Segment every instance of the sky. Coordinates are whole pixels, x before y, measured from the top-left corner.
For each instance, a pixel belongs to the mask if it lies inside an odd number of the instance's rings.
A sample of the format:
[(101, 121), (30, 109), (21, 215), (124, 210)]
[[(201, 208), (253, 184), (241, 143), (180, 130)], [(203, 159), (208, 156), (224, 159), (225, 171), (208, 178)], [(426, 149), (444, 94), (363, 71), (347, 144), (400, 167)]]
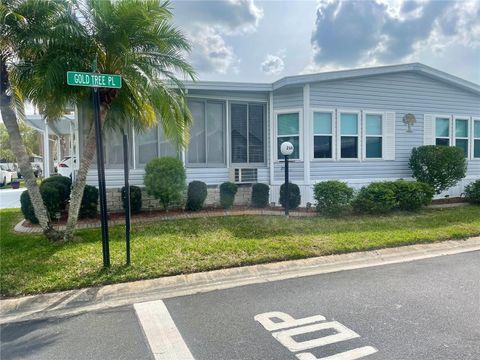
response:
[(203, 0), (174, 0), (171, 5), (174, 15), (174, 22), (188, 37), (193, 47), (188, 59), (196, 70), (200, 80), (260, 82), (272, 82), (285, 76), (344, 69), (415, 62), (419, 62), (476, 83), (480, 85), (480, 0), (347, 0), (287, 1), (227, 0), (207, 1)]

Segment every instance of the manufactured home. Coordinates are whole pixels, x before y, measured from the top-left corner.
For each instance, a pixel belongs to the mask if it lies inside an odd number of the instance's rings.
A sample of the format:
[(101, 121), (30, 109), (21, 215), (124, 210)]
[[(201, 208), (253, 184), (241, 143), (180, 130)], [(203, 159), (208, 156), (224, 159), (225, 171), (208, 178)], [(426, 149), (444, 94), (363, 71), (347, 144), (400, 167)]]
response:
[[(457, 146), (463, 149), (468, 160), (468, 170), (466, 178), (443, 195), (460, 196), (465, 185), (480, 177), (480, 86), (446, 73), (418, 63), (301, 75), (285, 77), (273, 83), (199, 82), (187, 83), (188, 103), (194, 118), (189, 147), (177, 155), (174, 145), (164, 138), (160, 126), (141, 133), (130, 130), (131, 144), (130, 180), (132, 185), (143, 186), (144, 166), (150, 159), (160, 156), (177, 156), (184, 162), (188, 181), (203, 180), (209, 187), (208, 202), (213, 203), (217, 200), (219, 186), (222, 182), (231, 181), (241, 184), (237, 203), (247, 202), (251, 184), (258, 182), (270, 184), (271, 202), (278, 204), (279, 188), (284, 180), (284, 160), (278, 149), (283, 141), (290, 141), (295, 147), (290, 164), (290, 180), (300, 186), (303, 205), (314, 202), (312, 187), (315, 183), (331, 179), (342, 180), (357, 188), (374, 181), (391, 180), (411, 177), (408, 161), (412, 148), (429, 144)], [(114, 195), (123, 184), (123, 158), (121, 134), (107, 133), (105, 138), (106, 180), (110, 197)], [(87, 180), (90, 185), (97, 185), (96, 168), (91, 168)], [(79, 111), (79, 140), (83, 139), (82, 115)], [(79, 155), (83, 151), (80, 143)]]

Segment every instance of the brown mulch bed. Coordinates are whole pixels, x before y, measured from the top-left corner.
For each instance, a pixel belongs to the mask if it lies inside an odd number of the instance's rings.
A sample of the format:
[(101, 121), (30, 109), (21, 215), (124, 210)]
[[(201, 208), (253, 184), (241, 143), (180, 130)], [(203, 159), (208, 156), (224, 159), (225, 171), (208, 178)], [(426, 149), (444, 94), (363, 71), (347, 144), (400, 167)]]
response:
[(435, 205), (445, 204), (460, 203), (465, 203), (466, 201), (466, 199), (462, 197), (448, 197), (450, 198), (436, 199), (432, 200), (432, 204)]
[[(136, 220), (151, 219), (166, 217), (179, 217), (191, 214), (197, 216), (201, 216), (201, 214), (205, 214), (205, 216), (213, 216), (215, 215), (222, 216), (231, 212), (237, 212), (255, 210), (260, 212), (265, 211), (283, 213), (284, 209), (280, 207), (273, 208), (269, 207), (261, 209), (244, 206), (235, 206), (230, 209), (226, 210), (222, 208), (208, 207), (196, 212), (182, 209), (174, 209), (166, 211), (164, 210), (142, 210), (142, 212), (135, 214), (132, 213), (131, 217), (132, 221)], [(125, 217), (125, 213), (122, 211), (113, 211), (108, 213), (108, 220), (113, 221), (122, 221)], [(96, 224), (100, 221), (100, 217), (98, 216), (94, 218), (86, 218), (78, 220), (78, 224)], [(67, 218), (67, 214), (65, 211), (59, 220), (53, 223), (57, 226), (66, 225)], [(295, 209), (295, 213), (314, 213), (316, 209), (312, 208), (309, 209), (300, 207)], [(29, 227), (38, 227), (38, 224), (32, 224), (25, 220), (22, 226)]]

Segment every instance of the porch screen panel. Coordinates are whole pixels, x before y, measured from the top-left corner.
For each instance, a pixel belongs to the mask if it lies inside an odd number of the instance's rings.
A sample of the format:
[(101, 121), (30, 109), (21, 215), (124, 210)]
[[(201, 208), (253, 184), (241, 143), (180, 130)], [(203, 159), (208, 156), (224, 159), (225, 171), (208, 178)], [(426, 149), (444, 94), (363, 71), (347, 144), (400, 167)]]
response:
[(174, 157), (178, 157), (179, 154), (177, 153), (176, 146), (176, 142), (175, 144), (170, 140), (165, 137), (162, 127), (160, 125), (160, 134), (158, 142), (159, 142), (160, 154), (161, 157), (167, 156)]
[(245, 163), (248, 161), (247, 148), (248, 139), (247, 138), (247, 124), (248, 108), (247, 104), (231, 104), (231, 141), (232, 163)]
[(206, 163), (205, 128), (205, 103), (201, 101), (189, 101), (189, 107), (192, 114), (193, 119), (193, 123), (191, 128), (190, 137), (190, 141), (188, 151), (188, 162), (192, 164), (197, 164)]
[(249, 107), (249, 124), (248, 128), (249, 132), (249, 141), (248, 148), (249, 160), (248, 158), (249, 163), (264, 163), (264, 105), (250, 104)]
[(144, 165), (148, 163), (152, 159), (158, 156), (158, 130), (156, 126), (141, 132), (136, 132), (135, 137), (136, 147), (137, 147), (136, 151), (137, 161), (139, 165)]
[(224, 107), (223, 103), (207, 102), (207, 122), (206, 120), (207, 137), (206, 141), (207, 145), (207, 163), (216, 164), (224, 163), (224, 125)]

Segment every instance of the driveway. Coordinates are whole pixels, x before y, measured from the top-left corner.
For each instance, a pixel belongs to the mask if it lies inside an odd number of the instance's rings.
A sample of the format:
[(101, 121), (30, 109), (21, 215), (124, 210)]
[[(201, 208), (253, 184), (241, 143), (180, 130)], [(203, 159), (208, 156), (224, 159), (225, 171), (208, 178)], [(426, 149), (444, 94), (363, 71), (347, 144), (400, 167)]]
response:
[(26, 189), (2, 189), (4, 190), (0, 190), (0, 209), (11, 208), (20, 208), (20, 197), (21, 193)]

